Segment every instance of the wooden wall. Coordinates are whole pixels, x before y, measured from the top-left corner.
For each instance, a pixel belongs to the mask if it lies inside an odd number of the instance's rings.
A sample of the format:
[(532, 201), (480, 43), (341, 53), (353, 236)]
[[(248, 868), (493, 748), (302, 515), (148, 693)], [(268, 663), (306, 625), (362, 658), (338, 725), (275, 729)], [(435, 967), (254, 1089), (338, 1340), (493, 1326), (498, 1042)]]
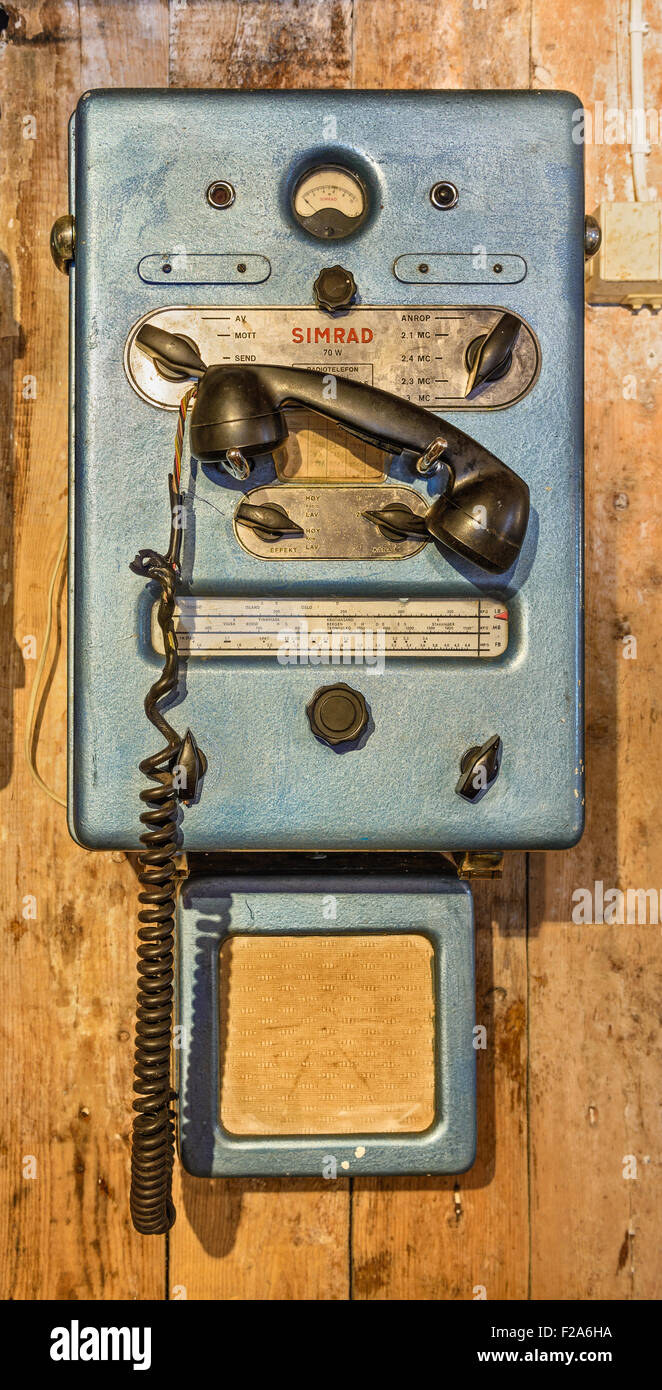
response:
[[(61, 809), (37, 792), (26, 773), (22, 748), (27, 703), (36, 665), (28, 639), (44, 635), (46, 585), (66, 516), (67, 284), (49, 262), (50, 223), (66, 206), (66, 124), (80, 92), (93, 86), (450, 87), (570, 88), (588, 105), (629, 106), (626, 0), (448, 0), (139, 0), (30, 0), (0, 6), (1, 167), (0, 242), (3, 536), (0, 593), (5, 659), (0, 678), (1, 855), (4, 983), (0, 1027), (0, 1120), (2, 1296), (18, 1298), (471, 1299), (482, 1286), (488, 1299), (653, 1298), (661, 1295), (660, 927), (578, 926), (569, 921), (572, 891), (602, 878), (606, 886), (662, 889), (659, 659), (662, 574), (660, 471), (659, 322), (651, 313), (601, 308), (587, 311), (588, 831), (577, 850), (563, 855), (511, 855), (501, 884), (477, 886), (478, 1020), (488, 1025), (489, 1048), (479, 1054), (480, 1146), (475, 1169), (458, 1180), (233, 1181), (211, 1184), (177, 1176), (178, 1222), (169, 1238), (141, 1239), (129, 1227), (127, 1190), (136, 885), (124, 856), (87, 854), (70, 842)], [(64, 788), (66, 754), (63, 607), (47, 706), (41, 708), (40, 768), (53, 786)], [(627, 147), (605, 143), (587, 148), (587, 203), (633, 196)], [(662, 90), (661, 0), (645, 0), (647, 105), (656, 105)], [(656, 145), (649, 161), (649, 181), (662, 189), (662, 155)], [(627, 635), (637, 637), (636, 659), (625, 659)], [(626, 1155), (636, 1157), (636, 1177), (623, 1177)]]

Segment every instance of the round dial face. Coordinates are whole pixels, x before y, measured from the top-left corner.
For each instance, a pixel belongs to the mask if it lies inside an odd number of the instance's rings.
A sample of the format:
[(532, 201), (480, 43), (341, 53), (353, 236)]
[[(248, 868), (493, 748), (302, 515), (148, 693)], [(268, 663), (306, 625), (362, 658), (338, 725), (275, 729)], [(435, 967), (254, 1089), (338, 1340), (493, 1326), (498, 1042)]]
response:
[(294, 214), (300, 225), (311, 234), (322, 239), (339, 239), (355, 231), (364, 219), (368, 210), (368, 201), (365, 188), (356, 174), (338, 166), (321, 166), (309, 171), (302, 176), (295, 188), (292, 203)]

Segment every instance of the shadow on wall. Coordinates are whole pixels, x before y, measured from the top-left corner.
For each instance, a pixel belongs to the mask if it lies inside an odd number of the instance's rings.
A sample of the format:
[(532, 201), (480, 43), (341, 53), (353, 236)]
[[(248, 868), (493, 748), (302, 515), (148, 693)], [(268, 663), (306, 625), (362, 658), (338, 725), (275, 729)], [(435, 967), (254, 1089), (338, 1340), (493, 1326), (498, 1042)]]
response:
[(14, 495), (15, 461), (14, 438), (14, 362), (23, 356), (23, 335), (13, 316), (13, 284), (10, 265), (5, 255), (0, 252), (0, 415), (6, 423), (0, 438), (0, 473), (2, 488), (2, 518), (5, 534), (0, 562), (2, 569), (0, 576), (0, 648), (4, 654), (2, 678), (0, 682), (0, 790), (11, 780), (14, 752), (14, 690), (25, 686), (25, 668), (22, 651), (15, 637), (14, 570)]

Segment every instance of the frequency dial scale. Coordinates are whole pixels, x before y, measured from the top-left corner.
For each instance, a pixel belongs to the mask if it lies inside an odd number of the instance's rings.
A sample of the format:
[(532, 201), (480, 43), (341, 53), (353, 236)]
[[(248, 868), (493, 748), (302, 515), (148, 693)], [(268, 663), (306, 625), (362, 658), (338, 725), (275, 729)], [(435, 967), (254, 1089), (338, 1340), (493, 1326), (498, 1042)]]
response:
[[(490, 599), (420, 600), (287, 600), (271, 598), (238, 599), (181, 597), (176, 604), (176, 640), (181, 656), (213, 657), (232, 656), (279, 658), (284, 665), (322, 655), (328, 660), (335, 654), (341, 662), (363, 657), (370, 666), (382, 656), (416, 658), (466, 657), (487, 659), (503, 655), (508, 645), (508, 613), (503, 604)], [(152, 611), (151, 631), (154, 650), (162, 655), (164, 648), (155, 605)]]

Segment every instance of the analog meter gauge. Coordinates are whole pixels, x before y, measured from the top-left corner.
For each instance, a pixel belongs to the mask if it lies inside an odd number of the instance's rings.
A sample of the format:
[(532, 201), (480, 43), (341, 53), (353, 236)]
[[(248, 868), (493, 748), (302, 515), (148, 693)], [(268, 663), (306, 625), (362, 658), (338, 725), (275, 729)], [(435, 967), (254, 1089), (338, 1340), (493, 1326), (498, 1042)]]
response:
[(322, 239), (339, 239), (347, 236), (356, 230), (364, 220), (368, 211), (368, 196), (363, 183), (355, 173), (338, 166), (320, 166), (306, 172), (299, 180), (295, 188), (292, 201), (293, 212), (299, 224), (310, 234)]

